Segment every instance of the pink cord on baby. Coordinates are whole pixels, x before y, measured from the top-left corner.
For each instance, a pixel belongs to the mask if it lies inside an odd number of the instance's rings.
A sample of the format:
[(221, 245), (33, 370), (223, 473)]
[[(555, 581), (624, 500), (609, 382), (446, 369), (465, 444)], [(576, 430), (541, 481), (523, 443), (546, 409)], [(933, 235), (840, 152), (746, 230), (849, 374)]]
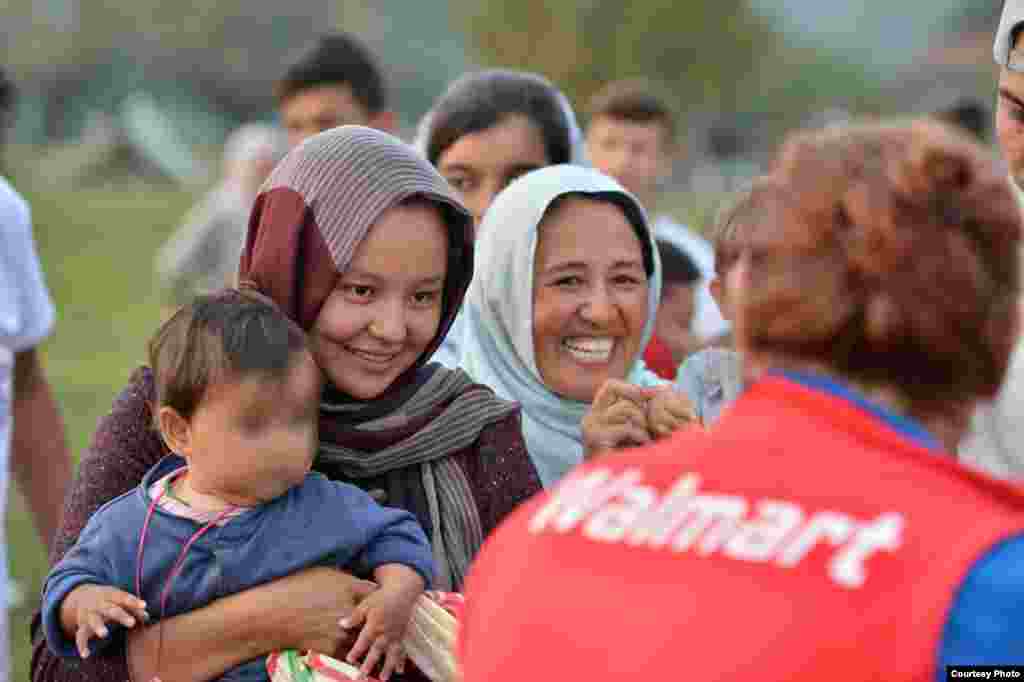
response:
[[(159, 600), (160, 604), (160, 619), (157, 624), (158, 630), (158, 647), (156, 663), (156, 670), (159, 671), (162, 656), (163, 640), (162, 622), (165, 613), (167, 600), (174, 580), (181, 571), (188, 552), (192, 545), (210, 529), (225, 519), (235, 508), (230, 506), (212, 520), (201, 527), (189, 538), (175, 562), (162, 590)], [(140, 535), (137, 560), (135, 587), (138, 598), (143, 600), (142, 589), (142, 577), (145, 542), (151, 521), (159, 502), (164, 497), (165, 489), (161, 489), (149, 506)]]

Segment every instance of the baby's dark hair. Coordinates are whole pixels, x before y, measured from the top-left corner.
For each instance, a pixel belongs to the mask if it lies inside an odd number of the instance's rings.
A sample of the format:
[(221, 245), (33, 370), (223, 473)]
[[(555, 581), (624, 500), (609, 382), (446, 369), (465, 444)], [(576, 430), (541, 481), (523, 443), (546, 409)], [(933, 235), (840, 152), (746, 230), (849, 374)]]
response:
[(286, 377), (297, 353), (308, 348), (305, 335), (295, 323), (284, 316), (269, 300), (253, 292), (229, 289), (199, 297), (180, 309), (160, 327), (148, 344), (149, 362), (155, 377), (156, 391), (155, 420), (161, 407), (171, 407), (183, 418), (190, 419), (212, 385), (255, 375), (274, 380)]

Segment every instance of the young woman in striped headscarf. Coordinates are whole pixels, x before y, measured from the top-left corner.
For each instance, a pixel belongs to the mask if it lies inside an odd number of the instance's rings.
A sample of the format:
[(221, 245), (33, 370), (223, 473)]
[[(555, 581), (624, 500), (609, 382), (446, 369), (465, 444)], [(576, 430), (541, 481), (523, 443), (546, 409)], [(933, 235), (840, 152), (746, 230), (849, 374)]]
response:
[[(431, 164), (395, 137), (368, 128), (345, 126), (316, 135), (291, 151), (273, 171), (256, 201), (239, 270), (239, 284), (262, 293), (308, 333), (314, 356), (328, 386), (322, 398), (316, 471), (363, 487), (385, 504), (413, 512), (431, 540), (436, 562), (435, 589), (458, 589), (483, 538), (507, 513), (542, 486), (523, 443), (518, 406), (496, 398), (491, 390), (473, 383), (465, 373), (427, 362), (456, 315), (472, 276), (471, 217)], [(190, 655), (164, 658), (160, 677), (174, 680), (211, 679), (240, 663), (278, 649), (312, 649), (345, 657), (346, 647), (338, 621), (350, 612), (354, 601), (375, 586), (327, 569), (312, 569), (163, 622), (163, 649)], [(52, 559), (61, 558), (93, 512), (104, 503), (138, 484), (144, 472), (169, 451), (150, 427), (154, 383), (149, 368), (141, 368), (102, 421), (89, 452), (84, 457)], [(45, 647), (35, 647), (35, 680), (91, 680), (128, 679), (123, 647), (109, 647), (115, 655), (91, 657), (73, 670), (46, 654)], [(151, 679), (159, 641), (145, 630), (133, 634), (129, 649), (133, 679)]]

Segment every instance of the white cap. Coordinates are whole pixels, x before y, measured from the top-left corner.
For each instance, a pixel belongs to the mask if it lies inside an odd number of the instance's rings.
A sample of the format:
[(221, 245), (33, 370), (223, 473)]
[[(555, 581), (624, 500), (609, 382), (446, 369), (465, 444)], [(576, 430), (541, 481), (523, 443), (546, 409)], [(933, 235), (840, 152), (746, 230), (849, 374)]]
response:
[(1004, 5), (1000, 22), (996, 35), (993, 48), (993, 54), (997, 64), (1015, 71), (1024, 71), (1024, 51), (1015, 55), (1012, 43), (1014, 31), (1017, 27), (1024, 23), (1024, 0), (1006, 0)]

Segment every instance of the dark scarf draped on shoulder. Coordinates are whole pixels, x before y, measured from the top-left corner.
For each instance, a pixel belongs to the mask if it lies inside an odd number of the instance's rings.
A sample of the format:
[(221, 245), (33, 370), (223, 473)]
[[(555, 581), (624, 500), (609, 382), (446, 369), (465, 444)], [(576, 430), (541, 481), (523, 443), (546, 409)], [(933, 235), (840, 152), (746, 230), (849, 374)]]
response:
[[(461, 467), (450, 455), (470, 447), (486, 426), (505, 418), (515, 410), (515, 404), (497, 399), (489, 388), (476, 384), (461, 370), (451, 371), (436, 364), (421, 371), (422, 382), (409, 385), (405, 401), (383, 414), (377, 405), (347, 401), (333, 402), (329, 391), (321, 404), (320, 447), (317, 460), (318, 469), (340, 473), (345, 478), (355, 481), (385, 475), (401, 477), (395, 484), (410, 491), (403, 507), (425, 507), (409, 510), (427, 519), (438, 572), (436, 586), (450, 589), (461, 586), (471, 561), (481, 546), (484, 536), (478, 511), (467, 479)], [(377, 413), (372, 417), (362, 414), (364, 406)]]
[(272, 299), (284, 312), (308, 332), (357, 248), (384, 211), (414, 197), (437, 205), (449, 231), (449, 265), (444, 288), (442, 317), (437, 335), (416, 363), (380, 396), (369, 402), (356, 401), (332, 388), (325, 391), (321, 406), (318, 467), (355, 482), (385, 475), (411, 491), (402, 502), (420, 518), (429, 519), (439, 590), (460, 588), (470, 562), (484, 540), (480, 519), (465, 472), (450, 455), (473, 445), (483, 429), (515, 412), (516, 405), (497, 398), (490, 389), (473, 383), (465, 373), (426, 364), (451, 326), (473, 274), (472, 218), (434, 168), (402, 141), (383, 132), (356, 126), (343, 126), (311, 137), (289, 153), (273, 171), (255, 202), (239, 273), (239, 286), (253, 288)]

